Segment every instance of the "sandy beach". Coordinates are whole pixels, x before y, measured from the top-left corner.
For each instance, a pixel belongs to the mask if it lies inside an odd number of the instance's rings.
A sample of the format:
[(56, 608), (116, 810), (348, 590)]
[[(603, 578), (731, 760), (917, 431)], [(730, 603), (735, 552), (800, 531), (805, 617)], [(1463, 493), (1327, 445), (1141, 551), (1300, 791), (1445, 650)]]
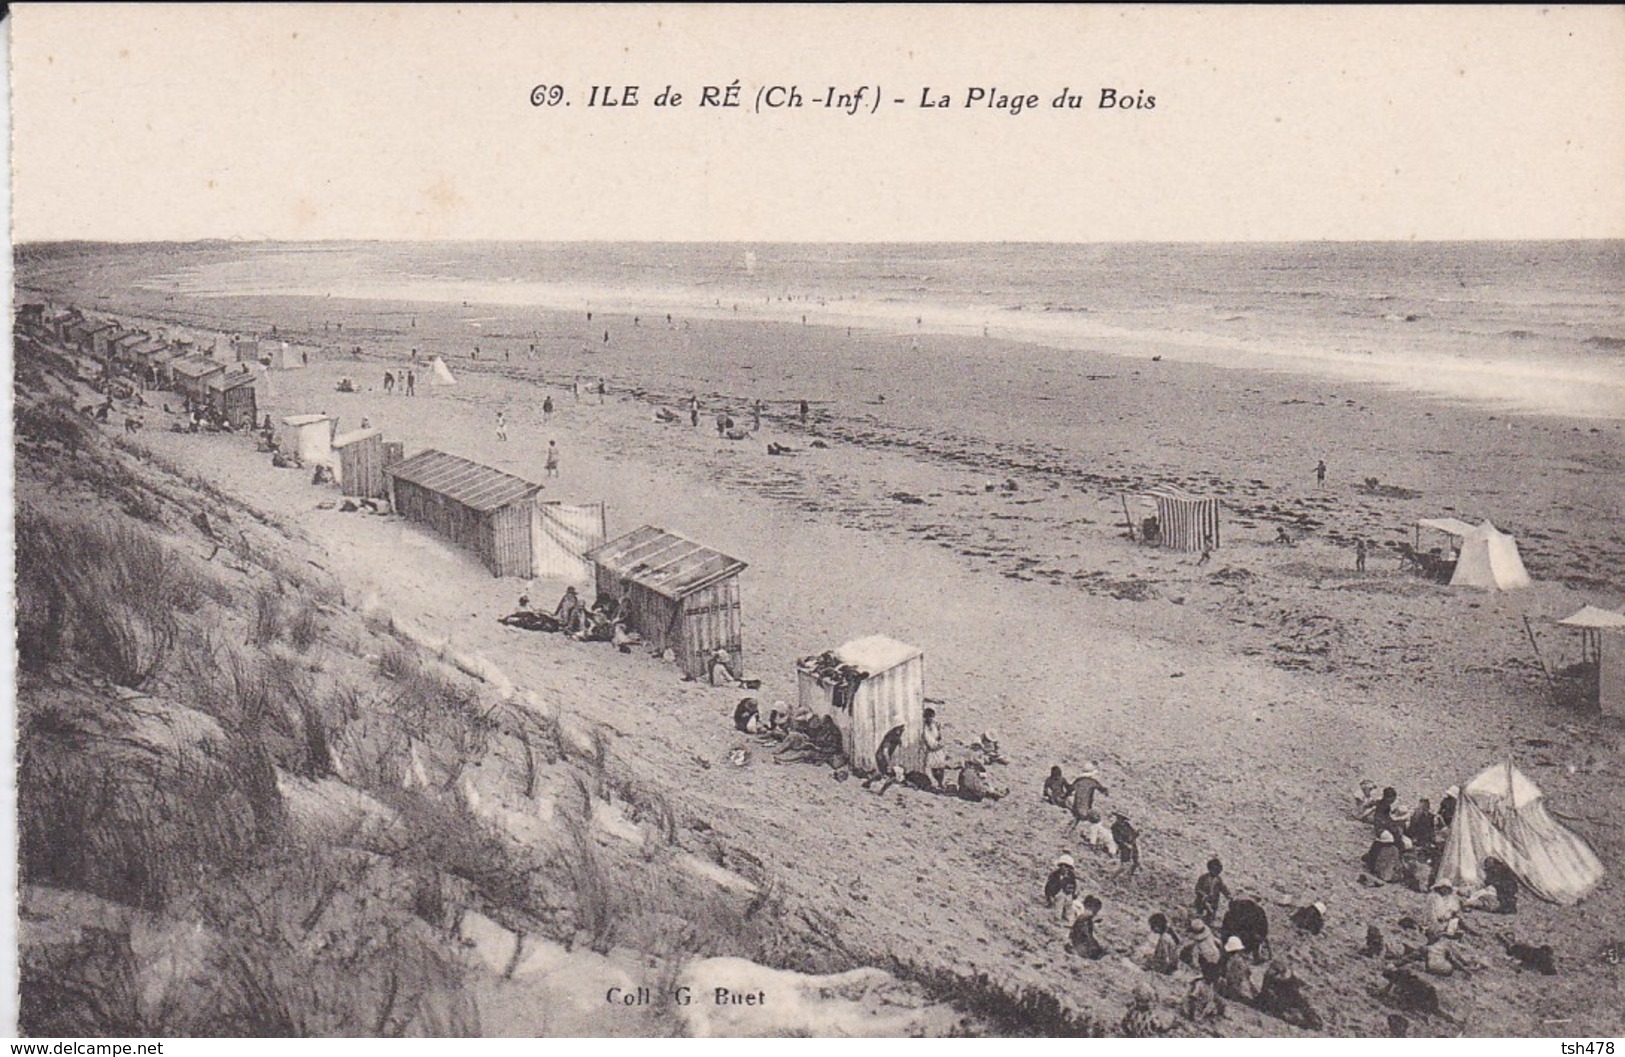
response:
[[(1038, 791), (1051, 765), (1102, 764), (1106, 809), (1125, 812), (1144, 834), (1139, 876), (1117, 882), (1104, 858), (1080, 854), (1082, 885), (1104, 898), (1101, 937), (1124, 957), (1144, 943), (1151, 911), (1180, 912), (1207, 857), (1222, 856), (1232, 889), (1259, 894), (1335, 1035), (1381, 1033), (1376, 969), (1357, 955), (1367, 927), (1421, 912), (1422, 896), (1355, 884), (1369, 833), (1348, 812), (1360, 778), (1396, 786), (1407, 806), (1508, 757), (1535, 779), (1613, 872), (1573, 909), (1530, 902), (1515, 921), (1484, 928), (1556, 946), (1566, 972), (1539, 978), (1498, 957), (1487, 971), (1440, 985), (1477, 1035), (1548, 1035), (1553, 1017), (1573, 1036), (1625, 1033), (1625, 975), (1598, 957), (1624, 923), (1621, 724), (1553, 705), (1524, 620), (1552, 670), (1578, 661), (1579, 640), (1551, 623), (1587, 603), (1617, 609), (1625, 600), (1625, 417), (1562, 419), (1404, 393), (1378, 385), (1192, 362), (1153, 344), (1087, 352), (1000, 337), (672, 315), (660, 306), (592, 316), (499, 304), (164, 293), (90, 274), (35, 285), (54, 300), (161, 327), (276, 337), (313, 350), (309, 368), (274, 372), (261, 387), (260, 414), (331, 413), (349, 430), (366, 420), (412, 451), (434, 446), (540, 482), (549, 439), (563, 454), (542, 498), (607, 503), (610, 537), (654, 523), (744, 559), (745, 668), (762, 679), (762, 702), (793, 698), (795, 659), (880, 632), (921, 647), (954, 758), (982, 731), (996, 732), (1011, 762), (992, 771), (1011, 796), (981, 805), (894, 789), (879, 798), (817, 766), (781, 765), (754, 746), (747, 767), (728, 766), (736, 692), (685, 682), (668, 662), (499, 626), (526, 585), (499, 579), (416, 524), (336, 511), (337, 490), (270, 464), (247, 437), (172, 434), (155, 407), (142, 440), (226, 491), (295, 522), (328, 553), (350, 603), (374, 602), (487, 656), (558, 709), (608, 726), (619, 753), (708, 831), (684, 829), (684, 845), (723, 844), (753, 858), (859, 957), (946, 965), (1052, 991), (1079, 1010), (1115, 1018), (1142, 979), (1174, 1001), (1175, 982), (1072, 958), (1040, 892), (1050, 861), (1079, 844)], [(1407, 573), (1396, 554), (1420, 517), (1489, 519), (1517, 538), (1535, 586), (1509, 595), (1453, 590)], [(1211, 560), (1139, 546), (1125, 538), (1124, 498), (1161, 484), (1221, 498), (1225, 539)], [(458, 384), (434, 386), (420, 369), (415, 398), (383, 393), (383, 372), (401, 370), (414, 348), (443, 355)], [(1293, 934), (1280, 903), (1329, 905), (1323, 936)], [(760, 433), (729, 442), (711, 424), (721, 407), (747, 426), (754, 399), (767, 403)], [(1223, 1033), (1280, 1034), (1279, 1022), (1237, 1009)], [(702, 402), (699, 427), (656, 420), (694, 395)], [(1376, 544), (1367, 572), (1354, 572), (1354, 539)], [(496, 411), (505, 411), (511, 440), (497, 440)], [(572, 390), (605, 380), (607, 399)]]

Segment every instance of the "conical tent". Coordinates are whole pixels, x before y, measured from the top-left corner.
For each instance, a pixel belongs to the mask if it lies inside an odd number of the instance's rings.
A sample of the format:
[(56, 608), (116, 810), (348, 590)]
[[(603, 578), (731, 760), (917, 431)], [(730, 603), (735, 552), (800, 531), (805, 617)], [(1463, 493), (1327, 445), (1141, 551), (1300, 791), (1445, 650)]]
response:
[(1545, 806), (1542, 792), (1528, 777), (1508, 762), (1485, 769), (1462, 789), (1450, 834), (1440, 860), (1437, 879), (1460, 886), (1482, 884), (1484, 860), (1492, 856), (1507, 864), (1525, 885), (1539, 897), (1563, 905), (1573, 905), (1591, 891), (1604, 875), (1604, 868), (1586, 841), (1552, 819)]
[(431, 366), (432, 370), (432, 380), (435, 384), (448, 385), (456, 385), (456, 380), (443, 360), (438, 356), (433, 358)]
[(1486, 519), (1473, 533), (1463, 536), (1451, 586), (1469, 586), (1492, 590), (1509, 590), (1527, 586), (1532, 582), (1524, 566), (1515, 539), (1500, 531)]

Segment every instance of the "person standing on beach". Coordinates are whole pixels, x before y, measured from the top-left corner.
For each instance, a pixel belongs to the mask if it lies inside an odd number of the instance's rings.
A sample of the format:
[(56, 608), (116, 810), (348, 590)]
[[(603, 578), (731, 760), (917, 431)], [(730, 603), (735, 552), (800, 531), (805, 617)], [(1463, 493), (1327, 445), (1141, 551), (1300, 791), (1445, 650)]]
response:
[(1356, 571), (1362, 573), (1366, 571), (1366, 564), (1368, 551), (1365, 539), (1359, 538), (1356, 544)]
[(761, 418), (763, 405), (761, 400), (758, 399), (753, 402), (752, 410), (753, 424), (753, 431), (759, 431), (761, 427)]
[(505, 443), (508, 439), (505, 414), (504, 411), (499, 410), (496, 415), (496, 420), (497, 440)]
[(575, 402), (580, 403), (581, 387), (581, 380), (578, 373), (573, 379), (572, 390)]
[(1323, 459), (1318, 461), (1315, 472), (1318, 487), (1323, 487), (1327, 471), (1327, 466)]
[(415, 396), (415, 372), (409, 369), (406, 375), (406, 396)]
[(554, 409), (553, 403), (550, 394), (544, 398), (542, 409), (544, 417), (544, 424), (549, 423)]
[(385, 370), (383, 378), (383, 387), (386, 395), (394, 393), (395, 379), (392, 372)]
[(547, 451), (545, 466), (546, 477), (558, 477), (559, 455), (555, 440), (550, 440)]
[(604, 403), (607, 390), (604, 377), (600, 377), (597, 382), (596, 391), (599, 399), (598, 401), (601, 406)]
[(936, 720), (936, 711), (927, 707), (924, 711), (923, 741), (926, 752), (926, 769), (930, 774), (937, 789), (941, 790), (944, 784), (947, 763), (946, 754), (943, 748), (943, 737), (941, 729)]
[(799, 418), (804, 425), (808, 420), (810, 410), (808, 402), (802, 399), (799, 403)]

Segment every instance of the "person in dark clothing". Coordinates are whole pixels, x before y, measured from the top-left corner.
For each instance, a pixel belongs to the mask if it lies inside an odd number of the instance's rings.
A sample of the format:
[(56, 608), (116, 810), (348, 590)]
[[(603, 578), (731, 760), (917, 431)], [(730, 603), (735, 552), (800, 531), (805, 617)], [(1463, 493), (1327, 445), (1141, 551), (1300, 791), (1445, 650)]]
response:
[(1156, 938), (1154, 946), (1144, 965), (1146, 969), (1166, 975), (1171, 975), (1176, 972), (1179, 964), (1178, 953), (1181, 945), (1179, 936), (1171, 928), (1165, 915), (1159, 912), (1151, 915), (1149, 919), (1149, 927)]
[(900, 780), (901, 776), (893, 772), (897, 770), (894, 760), (901, 744), (905, 729), (904, 725), (897, 725), (889, 730), (883, 737), (875, 753), (875, 766), (874, 773), (863, 781), (864, 788), (869, 788), (873, 782), (881, 780), (882, 784), (878, 792), (883, 793), (896, 781)]
[(1436, 828), (1437, 820), (1428, 798), (1422, 798), (1412, 813), (1404, 833), (1412, 842), (1416, 850), (1424, 855), (1431, 855), (1436, 841)]
[(1051, 771), (1043, 786), (1043, 800), (1047, 803), (1065, 808), (1069, 806), (1068, 801), (1070, 789), (1070, 783), (1065, 779), (1060, 765), (1052, 766)]
[(1385, 787), (1381, 798), (1373, 810), (1371, 820), (1376, 830), (1392, 832), (1396, 843), (1403, 834), (1403, 828), (1395, 825), (1394, 816), (1397, 799), (1397, 791), (1392, 787)]
[(1117, 846), (1120, 864), (1118, 877), (1124, 880), (1131, 879), (1139, 868), (1138, 833), (1126, 817), (1120, 813), (1113, 813), (1113, 822), (1110, 828), (1113, 841)]
[(1320, 1029), (1324, 1024), (1312, 1007), (1303, 991), (1303, 984), (1290, 967), (1278, 959), (1266, 971), (1254, 1003), (1258, 1010), (1293, 1025), (1312, 1031)]
[(1298, 908), (1290, 915), (1289, 919), (1294, 926), (1313, 935), (1319, 935), (1324, 926), (1326, 908), (1323, 903), (1318, 902)]
[(1054, 906), (1057, 898), (1061, 898), (1063, 910), (1076, 895), (1075, 859), (1069, 854), (1062, 854), (1056, 860), (1046, 882), (1044, 894), (1046, 906)]
[(1457, 799), (1459, 795), (1459, 788), (1453, 785), (1446, 792), (1440, 803), (1438, 813), (1441, 825), (1447, 828), (1453, 825), (1457, 806)]
[(1083, 899), (1083, 911), (1074, 921), (1070, 929), (1067, 947), (1075, 954), (1091, 960), (1100, 960), (1107, 952), (1096, 936), (1094, 928), (1097, 915), (1102, 908), (1102, 902), (1091, 894)]
[(1269, 929), (1266, 911), (1257, 900), (1242, 896), (1231, 901), (1220, 927), (1221, 940), (1237, 938), (1243, 943), (1245, 950), (1257, 960), (1262, 960), (1267, 947)]
[(1204, 921), (1211, 923), (1218, 913), (1220, 899), (1230, 899), (1230, 894), (1222, 879), (1223, 864), (1217, 857), (1209, 860), (1206, 873), (1199, 877), (1196, 883), (1195, 911)]
[(1505, 862), (1495, 857), (1489, 857), (1484, 860), (1482, 871), (1485, 881), (1496, 893), (1497, 904), (1493, 912), (1501, 914), (1511, 914), (1516, 913), (1520, 884), (1515, 874)]
[(746, 697), (741, 699), (736, 707), (733, 718), (734, 724), (737, 731), (745, 733), (756, 733), (760, 728), (759, 702), (753, 697)]

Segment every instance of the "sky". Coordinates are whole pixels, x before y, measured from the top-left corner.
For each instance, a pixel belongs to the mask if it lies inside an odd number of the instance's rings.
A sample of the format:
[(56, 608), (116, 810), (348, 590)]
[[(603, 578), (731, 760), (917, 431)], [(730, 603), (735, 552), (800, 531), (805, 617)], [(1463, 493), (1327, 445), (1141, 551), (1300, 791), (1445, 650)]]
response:
[[(410, 7), (344, 5), (14, 5), (12, 9), (15, 240), (444, 239), (837, 241), (1179, 241), (1625, 237), (1625, 8), (801, 7), (708, 6)], [(738, 81), (741, 107), (700, 107), (701, 90)], [(759, 91), (797, 88), (802, 107), (756, 110)], [(588, 106), (594, 86), (619, 98), (637, 85), (639, 106)], [(866, 88), (857, 113), (822, 105), (827, 91), (851, 92)], [(1156, 105), (1101, 109), (1103, 89)], [(561, 86), (560, 106), (531, 105), (536, 86)], [(653, 105), (667, 84), (684, 97), (677, 107)], [(1017, 113), (998, 97), (1038, 98)], [(1082, 105), (1052, 107), (1064, 92)]]

